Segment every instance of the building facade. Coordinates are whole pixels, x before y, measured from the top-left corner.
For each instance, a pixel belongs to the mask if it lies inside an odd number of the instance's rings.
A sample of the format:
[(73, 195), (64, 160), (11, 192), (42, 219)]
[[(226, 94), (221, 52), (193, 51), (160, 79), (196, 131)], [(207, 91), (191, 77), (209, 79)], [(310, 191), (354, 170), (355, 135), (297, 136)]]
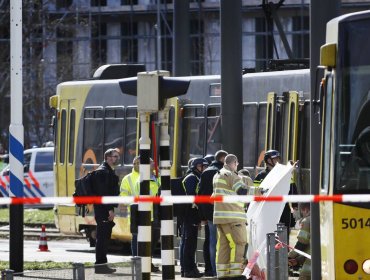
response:
[[(24, 76), (25, 144), (34, 145), (50, 140), (51, 134), (49, 129), (50, 115), (48, 104), (49, 97), (55, 93), (56, 85), (61, 82), (71, 80), (89, 79), (98, 67), (105, 64), (128, 63), (141, 63), (146, 65), (147, 70), (161, 69), (173, 71), (173, 24), (174, 0), (99, 0), (23, 0), (23, 46)], [(309, 59), (309, 0), (300, 0), (270, 1), (277, 3), (270, 4), (263, 0), (242, 0), (242, 30), (243, 68), (247, 68), (251, 71), (263, 71), (269, 68), (269, 60), (274, 59)], [(189, 27), (190, 70), (188, 75), (197, 75), (220, 74), (221, 70), (220, 31), (220, 0), (189, 0)], [(10, 60), (9, 1), (0, 1), (0, 19), (2, 23), (0, 30), (1, 63), (0, 74), (2, 81), (0, 85), (0, 141), (6, 148), (9, 123)], [(368, 9), (370, 5), (370, 1), (348, 1), (342, 1), (342, 13)], [(290, 57), (283, 41), (285, 36), (291, 52)]]

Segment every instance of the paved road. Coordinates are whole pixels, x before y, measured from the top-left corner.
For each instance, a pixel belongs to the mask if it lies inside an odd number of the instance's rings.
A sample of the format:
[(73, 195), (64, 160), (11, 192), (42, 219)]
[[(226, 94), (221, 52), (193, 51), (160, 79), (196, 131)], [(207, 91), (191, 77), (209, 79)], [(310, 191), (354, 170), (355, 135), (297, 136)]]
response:
[[(61, 262), (86, 262), (95, 263), (95, 248), (91, 248), (88, 243), (84, 240), (71, 240), (51, 241), (47, 241), (49, 252), (38, 252), (39, 241), (25, 240), (24, 243), (24, 261), (33, 261), (42, 262), (46, 261)], [(0, 239), (0, 260), (5, 261), (9, 261), (9, 240), (5, 239)], [(126, 261), (130, 260), (130, 256), (115, 255), (109, 254), (108, 257), (109, 262), (114, 263)]]
[[(88, 263), (93, 264), (95, 261), (95, 248), (91, 248), (85, 239), (80, 240), (72, 239), (66, 239), (62, 240), (52, 240), (47, 242), (49, 251), (47, 252), (38, 252), (39, 240), (24, 240), (24, 261), (47, 262), (45, 261), (60, 262), (71, 262)], [(112, 278), (118, 278), (127, 280), (132, 279), (131, 266), (131, 257), (129, 256), (117, 253), (115, 254), (110, 253), (108, 256), (108, 262), (111, 264), (116, 266), (117, 272), (112, 275), (95, 275), (92, 267), (86, 267), (85, 272), (85, 279), (92, 279), (96, 280)], [(36, 271), (24, 273), (25, 277), (16, 276), (14, 279), (44, 279), (73, 279), (72, 269), (65, 269), (61, 270)], [(0, 261), (9, 261), (9, 239), (5, 237), (0, 239)], [(152, 273), (151, 279), (157, 280), (162, 279), (161, 273)], [(176, 279), (185, 279), (180, 277), (180, 267), (176, 265)], [(154, 258), (153, 263), (159, 265), (162, 263), (160, 259)], [(211, 277), (201, 279), (214, 279)], [(203, 272), (203, 267), (198, 269)], [(288, 279), (297, 279), (291, 277)]]

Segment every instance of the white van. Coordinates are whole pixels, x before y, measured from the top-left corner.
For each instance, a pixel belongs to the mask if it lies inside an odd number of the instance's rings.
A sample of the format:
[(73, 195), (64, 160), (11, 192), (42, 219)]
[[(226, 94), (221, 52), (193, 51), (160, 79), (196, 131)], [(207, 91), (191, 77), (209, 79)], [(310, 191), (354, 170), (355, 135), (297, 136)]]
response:
[[(54, 147), (44, 147), (40, 148), (36, 148), (28, 149), (24, 151), (24, 197), (51, 197), (55, 196), (54, 180), (53, 169), (53, 165)], [(0, 173), (0, 194), (5, 197), (5, 196), (9, 196), (9, 164)]]

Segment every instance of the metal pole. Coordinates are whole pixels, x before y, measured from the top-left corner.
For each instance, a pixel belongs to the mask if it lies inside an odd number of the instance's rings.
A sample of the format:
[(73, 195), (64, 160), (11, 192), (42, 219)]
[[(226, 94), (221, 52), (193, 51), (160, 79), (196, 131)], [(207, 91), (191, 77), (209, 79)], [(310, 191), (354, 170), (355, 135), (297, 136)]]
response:
[(276, 244), (275, 237), (275, 233), (269, 233), (266, 235), (267, 241), (267, 279), (276, 279), (276, 275), (275, 271), (276, 267), (276, 257), (275, 242)]
[[(243, 99), (242, 92), (242, 19), (241, 14), (242, 8), (242, 4), (241, 0), (221, 0), (221, 88), (221, 107), (222, 121), (221, 125), (222, 133), (222, 148), (235, 154), (242, 164), (243, 160), (242, 115), (242, 103)], [(241, 163), (239, 167), (244, 167)]]
[[(279, 271), (279, 279), (282, 280), (288, 279), (288, 248), (284, 246), (278, 250), (278, 257), (279, 263), (278, 261)], [(288, 238), (287, 227), (283, 224), (277, 224), (277, 230), (276, 232), (279, 238), (279, 240), (286, 244), (288, 244)]]
[[(152, 203), (139, 203), (138, 208), (138, 256), (141, 257), (141, 268), (142, 280), (150, 279), (151, 275), (151, 241), (151, 219)], [(139, 141), (140, 149), (140, 196), (150, 196), (150, 151), (151, 141), (149, 137), (149, 129), (150, 113), (145, 112), (141, 112), (140, 115), (141, 133), (141, 137)]]
[(190, 36), (189, 27), (190, 23), (189, 10), (189, 0), (174, 0), (174, 4), (173, 35), (173, 76), (186, 76), (190, 75)]
[(132, 264), (131, 268), (132, 272), (132, 280), (141, 280), (141, 258), (136, 256), (131, 258)]
[(82, 263), (73, 263), (73, 279), (76, 280), (85, 280), (85, 271), (84, 264)]
[(157, 41), (156, 43), (157, 49), (156, 58), (157, 63), (156, 68), (158, 69), (162, 69), (161, 64), (162, 64), (161, 51), (161, 1), (159, 0), (157, 0), (157, 17), (156, 32), (157, 30), (156, 37)]
[[(326, 23), (333, 18), (339, 15), (340, 0), (329, 0), (325, 1), (319, 0), (311, 0), (310, 7), (310, 69), (311, 81), (310, 100), (313, 101), (314, 93), (318, 88), (319, 81), (316, 81), (316, 69), (319, 64), (320, 56), (320, 48), (325, 42)], [(310, 193), (316, 195), (320, 193), (320, 153), (316, 152), (321, 149), (321, 126), (318, 119), (318, 114), (314, 111), (314, 107), (311, 102), (310, 123), (310, 173)], [(311, 253), (312, 257), (311, 266), (312, 266), (311, 279), (321, 279), (321, 252), (320, 229), (320, 212), (318, 203), (311, 203)]]
[[(173, 209), (173, 204), (161, 202), (160, 207), (161, 231), (160, 233), (161, 237), (161, 251), (162, 267), (163, 271), (162, 275), (162, 279), (167, 280), (175, 279), (175, 267), (174, 244), (174, 232)], [(170, 175), (171, 168), (170, 155), (170, 137), (168, 131), (168, 123), (169, 107), (166, 106), (164, 110), (158, 112), (158, 123), (160, 127), (160, 163), (161, 185), (161, 196), (171, 196)]]
[(7, 270), (3, 270), (1, 273), (1, 280), (13, 280), (14, 274), (13, 276), (14, 272), (13, 270), (5, 269)]
[[(9, 197), (23, 197), (23, 164), (24, 160), (23, 156), (24, 146), (24, 129), (22, 120), (23, 116), (22, 111), (23, 106), (22, 99), (22, 10), (22, 1), (11, 1), (10, 13), (11, 21), (10, 32), (11, 46), (10, 50), (11, 54), (11, 123), (9, 129), (9, 141), (10, 151), (9, 155), (10, 173), (10, 188)], [(10, 205), (10, 235), (9, 250), (10, 268), (16, 272), (23, 272), (23, 204), (19, 205)]]

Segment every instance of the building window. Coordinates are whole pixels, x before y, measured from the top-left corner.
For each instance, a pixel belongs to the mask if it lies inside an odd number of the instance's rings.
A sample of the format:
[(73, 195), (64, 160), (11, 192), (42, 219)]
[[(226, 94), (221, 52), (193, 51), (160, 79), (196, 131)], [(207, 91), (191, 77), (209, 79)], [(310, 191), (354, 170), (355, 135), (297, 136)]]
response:
[(107, 27), (106, 23), (102, 22), (98, 19), (93, 25), (91, 29), (92, 37), (91, 42), (92, 64), (92, 68), (95, 69), (106, 63), (107, 59), (107, 42), (106, 38), (107, 32)]
[(192, 75), (200, 75), (204, 74), (204, 25), (202, 20), (192, 20), (190, 23), (190, 28), (191, 48), (190, 52), (191, 58), (191, 71)]
[(125, 22), (121, 24), (121, 33), (122, 37), (121, 44), (121, 51), (122, 61), (125, 63), (137, 63), (138, 59), (138, 24), (135, 22), (129, 21), (131, 22)]
[(91, 0), (91, 6), (95, 6), (97, 7), (102, 6), (106, 6), (107, 4), (107, 0)]
[(138, 0), (121, 0), (121, 5), (136, 5), (138, 4)]
[(293, 17), (292, 21), (293, 23), (293, 48), (292, 46), (294, 57), (299, 58), (309, 58), (309, 46), (310, 48), (309, 41), (309, 17), (307, 16), (296, 16), (298, 17)]
[(73, 1), (71, 0), (57, 0), (56, 3), (56, 8), (59, 9), (63, 8), (67, 8), (71, 5)]
[(60, 82), (61, 81), (73, 80), (73, 44), (72, 40), (73, 36), (73, 32), (65, 26), (60, 26), (57, 31), (57, 76)]

